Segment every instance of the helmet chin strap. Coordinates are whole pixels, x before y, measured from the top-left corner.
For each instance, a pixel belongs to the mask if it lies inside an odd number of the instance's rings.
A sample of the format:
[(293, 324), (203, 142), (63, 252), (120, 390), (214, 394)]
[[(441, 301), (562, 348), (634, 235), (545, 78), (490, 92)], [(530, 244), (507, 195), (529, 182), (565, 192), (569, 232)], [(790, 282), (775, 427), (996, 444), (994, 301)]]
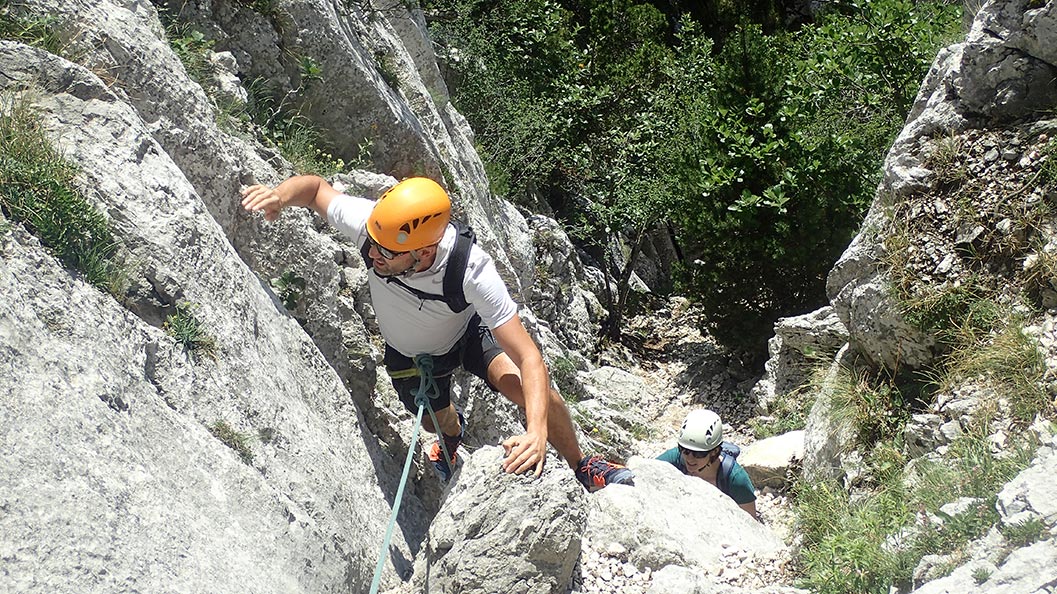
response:
[(415, 250), (409, 252), (414, 262), (407, 268), (403, 271), (393, 274), (393, 276), (399, 276), (408, 277), (417, 272), (417, 268), (421, 262), (421, 260)]

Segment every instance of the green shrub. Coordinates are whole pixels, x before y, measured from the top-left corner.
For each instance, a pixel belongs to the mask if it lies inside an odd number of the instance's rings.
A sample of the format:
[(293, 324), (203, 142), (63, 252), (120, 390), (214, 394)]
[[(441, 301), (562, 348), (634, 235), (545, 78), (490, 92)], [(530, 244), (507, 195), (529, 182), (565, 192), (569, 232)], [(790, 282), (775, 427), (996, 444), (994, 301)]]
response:
[(0, 115), (0, 205), (6, 217), (23, 225), (66, 265), (78, 270), (89, 283), (115, 293), (120, 292), (123, 273), (114, 261), (117, 245), (106, 217), (86, 200), (77, 189), (78, 168), (67, 161), (53, 149), (39, 122), (23, 104), (11, 106), (9, 111)]
[(323, 80), (323, 71), (322, 67), (315, 59), (310, 56), (301, 56), (298, 61), (299, 71), (302, 85), (306, 85), (312, 82)]
[(894, 484), (853, 501), (839, 484), (830, 481), (798, 486), (796, 494), (797, 531), (804, 535), (804, 543), (797, 561), (801, 576), (800, 585), (817, 594), (834, 594), (888, 592), (897, 568), (898, 558), (883, 546), (887, 537), (906, 524), (913, 514), (907, 506), (906, 494), (901, 484)]
[(287, 270), (278, 277), (271, 280), (271, 284), (276, 291), (280, 301), (286, 309), (291, 311), (296, 309), (299, 300), (303, 294), (306, 287), (305, 279), (297, 275), (293, 271)]
[(251, 438), (248, 434), (241, 433), (232, 428), (226, 421), (218, 420), (209, 427), (210, 432), (223, 443), (237, 453), (242, 461), (248, 465), (252, 462), (254, 455), (250, 446)]
[[(633, 1), (564, 3), (551, 0), (487, 3), (476, 0), (438, 0), (431, 3), (451, 17), (430, 23), (453, 89), (453, 100), (473, 125), (493, 188), (512, 197), (542, 195), (596, 257), (604, 259), (617, 235), (634, 248), (642, 230), (666, 223), (683, 255), (673, 279), (706, 308), (711, 333), (725, 344), (762, 353), (777, 316), (811, 309), (825, 303), (824, 276), (854, 234), (876, 186), (881, 159), (901, 125), (936, 50), (958, 29), (958, 9), (944, 3), (891, 0), (830, 3), (816, 22), (784, 33), (759, 5), (703, 10), (689, 2), (682, 8), (697, 19), (662, 13), (659, 4)], [(622, 294), (607, 299), (611, 314), (620, 315)], [(605, 261), (603, 271), (620, 279), (617, 263)]]
[(171, 336), (184, 348), (185, 352), (198, 356), (216, 357), (216, 344), (214, 338), (207, 333), (204, 326), (194, 315), (195, 305), (185, 302), (181, 302), (176, 305), (174, 312), (167, 317), (163, 327), (166, 332)]

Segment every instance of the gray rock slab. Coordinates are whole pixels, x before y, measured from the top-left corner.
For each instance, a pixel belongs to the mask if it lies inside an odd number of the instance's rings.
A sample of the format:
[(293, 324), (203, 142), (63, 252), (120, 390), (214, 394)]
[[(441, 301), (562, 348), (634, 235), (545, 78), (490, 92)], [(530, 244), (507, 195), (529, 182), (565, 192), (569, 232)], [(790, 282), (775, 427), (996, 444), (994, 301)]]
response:
[[(9, 451), (24, 438), (71, 440), (69, 455), (52, 460), (29, 458), (5, 468), (2, 483), (47, 463), (40, 476), (75, 477), (105, 487), (97, 500), (70, 495), (66, 512), (80, 525), (72, 533), (24, 532), (19, 546), (78, 549), (79, 534), (106, 534), (112, 520), (95, 512), (101, 506), (119, 508), (126, 491), (154, 503), (173, 526), (191, 526), (187, 539), (211, 540), (208, 523), (197, 522), (206, 495), (191, 492), (175, 477), (143, 482), (137, 473), (95, 474), (92, 460), (137, 458), (150, 475), (171, 468), (202, 476), (196, 488), (229, 492), (223, 505), (245, 504), (248, 513), (279, 520), (277, 525), (241, 520), (234, 526), (221, 522), (233, 543), (274, 543), (244, 558), (238, 546), (221, 547), (219, 539), (194, 553), (231, 567), (233, 576), (252, 574), (260, 559), (276, 558), (276, 568), (262, 572), (262, 591), (290, 591), (289, 583), (318, 592), (368, 585), (390, 508), (375, 470), (384, 460), (342, 384), (311, 341), (242, 262), (181, 171), (153, 139), (136, 112), (93, 73), (63, 59), (23, 45), (0, 41), (0, 70), (13, 93), (33, 88), (20, 96), (37, 115), (51, 142), (80, 169), (86, 197), (110, 222), (133, 281), (150, 287), (159, 308), (154, 313), (85, 285), (30, 240), (7, 243), (3, 268), (0, 346), (7, 375), (0, 374), (0, 394), (52, 407), (9, 410), (18, 415), (0, 428)], [(141, 566), (179, 559), (183, 541), (164, 532), (141, 531), (134, 524), (114, 529), (137, 537), (100, 540), (98, 555)], [(92, 421), (77, 423), (65, 416), (67, 393), (105, 401), (115, 412), (170, 419), (167, 427), (118, 427), (91, 433)], [(217, 346), (212, 356), (192, 356), (159, 328), (177, 303), (187, 303)], [(206, 429), (220, 419), (248, 438), (255, 480), (213, 464), (196, 465), (199, 458), (233, 454)], [(188, 591), (208, 590), (210, 565), (172, 562), (169, 582), (200, 585)], [(17, 521), (26, 523), (53, 508), (49, 501), (26, 496), (19, 482)], [(56, 558), (53, 579), (80, 583), (79, 554)], [(189, 461), (181, 466), (161, 444), (144, 443), (152, 435), (163, 443), (183, 441)], [(128, 566), (129, 588), (148, 588), (160, 578)], [(394, 540), (405, 560), (410, 556), (400, 530)], [(387, 566), (386, 582), (411, 568), (408, 562), (396, 572)], [(277, 538), (289, 529), (301, 533), (292, 543)], [(42, 420), (57, 423), (53, 431), (33, 429)], [(21, 591), (55, 591), (48, 582)], [(103, 581), (127, 579), (108, 572)], [(72, 466), (78, 456), (90, 462)]]
[(1032, 465), (1007, 484), (998, 495), (996, 506), (1002, 518), (1002, 522), (1007, 525), (1015, 525), (1031, 520), (1039, 520), (1052, 529), (1057, 523), (1057, 484), (1053, 479), (1057, 474), (1057, 454), (1054, 449), (1055, 445), (1052, 443), (1040, 449)]

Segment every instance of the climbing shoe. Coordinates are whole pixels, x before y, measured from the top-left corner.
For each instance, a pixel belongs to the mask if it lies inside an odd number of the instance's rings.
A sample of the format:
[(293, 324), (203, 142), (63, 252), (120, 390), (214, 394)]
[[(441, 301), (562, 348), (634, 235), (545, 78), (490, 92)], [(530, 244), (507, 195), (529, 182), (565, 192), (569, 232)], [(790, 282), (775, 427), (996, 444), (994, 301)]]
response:
[(590, 493), (612, 484), (634, 485), (634, 473), (625, 467), (605, 460), (602, 456), (585, 456), (579, 463), (575, 473), (577, 478)]
[[(460, 433), (456, 436), (448, 436), (441, 433), (437, 441), (432, 446), (428, 454), (429, 458), (433, 464), (442, 481), (447, 482), (451, 477), (457, 462), (457, 449), (462, 442), (465, 431), (465, 422), (462, 412), (457, 412), (460, 425)], [(441, 439), (444, 439), (444, 444), (450, 456), (450, 460), (444, 460), (444, 450), (441, 446)]]

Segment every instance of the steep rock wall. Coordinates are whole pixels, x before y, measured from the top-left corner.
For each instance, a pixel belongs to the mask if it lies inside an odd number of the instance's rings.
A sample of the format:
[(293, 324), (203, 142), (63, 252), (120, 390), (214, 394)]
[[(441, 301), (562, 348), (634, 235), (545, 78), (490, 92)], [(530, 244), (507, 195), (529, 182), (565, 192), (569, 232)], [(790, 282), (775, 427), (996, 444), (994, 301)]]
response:
[[(17, 225), (4, 236), (0, 333), (3, 361), (0, 389), (4, 402), (2, 482), (3, 532), (15, 540), (5, 555), (5, 575), (28, 591), (148, 589), (159, 580), (205, 589), (211, 584), (253, 583), (262, 591), (356, 591), (370, 582), (374, 543), (380, 542), (390, 504), (376, 477), (387, 463), (339, 380), (310, 341), (239, 258), (178, 167), (157, 144), (136, 112), (94, 74), (61, 58), (18, 44), (0, 41), (0, 70), (12, 101), (34, 111), (57, 149), (80, 168), (91, 201), (111, 222), (129, 270), (151, 280), (155, 297), (168, 306), (187, 301), (216, 344), (212, 357), (190, 355), (149, 316), (141, 316), (63, 267)], [(252, 461), (245, 465), (209, 430), (221, 421), (248, 438)], [(261, 573), (261, 559), (276, 559), (275, 568)], [(397, 548), (408, 551), (402, 535), (397, 533)]]

